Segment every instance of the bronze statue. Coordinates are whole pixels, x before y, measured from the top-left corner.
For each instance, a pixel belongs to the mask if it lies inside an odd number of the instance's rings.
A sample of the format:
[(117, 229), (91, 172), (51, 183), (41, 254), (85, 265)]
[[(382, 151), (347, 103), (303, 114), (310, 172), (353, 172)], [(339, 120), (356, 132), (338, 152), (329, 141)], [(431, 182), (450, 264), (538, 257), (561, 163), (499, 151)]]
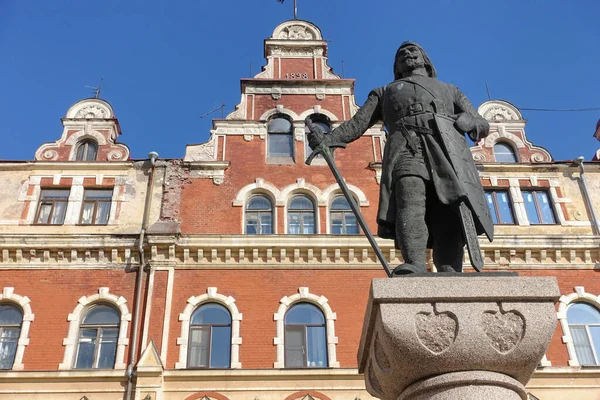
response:
[(467, 242), (472, 265), (479, 271), (483, 265), (476, 235), (483, 234), (491, 241), (493, 237), (493, 225), (480, 181), (464, 133), (475, 142), (489, 134), (489, 124), (476, 111), (466, 97), (457, 87), (437, 80), (434, 66), (422, 48), (413, 42), (404, 42), (397, 51), (394, 66), (394, 82), (371, 91), (365, 103), (353, 117), (326, 135), (308, 121), (309, 127), (313, 132), (309, 137), (309, 143), (315, 152), (330, 147), (342, 147), (358, 138), (376, 122), (383, 121), (388, 133), (384, 151), (378, 215), (377, 220), (379, 237), (394, 239), (404, 258), (404, 263), (394, 268), (393, 275), (426, 272), (426, 248), (433, 248), (433, 261), (439, 272), (461, 272), (464, 247)]

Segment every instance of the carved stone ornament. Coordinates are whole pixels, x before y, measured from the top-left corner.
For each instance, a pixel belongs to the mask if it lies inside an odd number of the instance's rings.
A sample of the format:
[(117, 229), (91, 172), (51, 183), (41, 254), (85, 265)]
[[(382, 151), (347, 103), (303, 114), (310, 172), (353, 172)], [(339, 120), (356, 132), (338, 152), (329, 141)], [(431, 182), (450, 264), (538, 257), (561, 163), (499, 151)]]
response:
[(311, 40), (315, 39), (314, 35), (306, 26), (300, 25), (291, 25), (284, 28), (278, 35), (277, 39), (300, 40)]
[(211, 135), (211, 138), (207, 142), (197, 145), (190, 145), (186, 146), (186, 153), (183, 161), (215, 161), (217, 158), (217, 139), (216, 135)]
[(521, 400), (526, 398), (525, 386), (542, 359), (553, 335), (557, 324), (554, 302), (561, 296), (555, 277), (522, 277), (505, 275), (487, 276), (465, 274), (458, 276), (414, 277), (399, 279), (373, 279), (358, 355), (360, 373), (364, 373), (367, 390), (372, 396), (382, 399), (413, 400), (440, 399), (485, 400)]
[(415, 318), (417, 335), (422, 345), (431, 351), (432, 353), (439, 354), (448, 349), (454, 341), (456, 337), (458, 326), (456, 318), (452, 313), (436, 313), (434, 308), (434, 313), (418, 313)]
[(486, 335), (491, 341), (492, 346), (500, 353), (506, 353), (514, 349), (523, 337), (525, 325), (523, 318), (520, 314), (512, 311), (506, 312), (498, 311), (487, 311), (482, 315), (481, 324)]
[(103, 107), (96, 104), (92, 104), (82, 108), (76, 113), (75, 118), (87, 118), (85, 119), (94, 118), (107, 118), (108, 111)]
[(523, 117), (517, 107), (508, 102), (499, 100), (493, 100), (483, 103), (478, 109), (478, 113), (490, 122), (511, 122), (522, 121)]

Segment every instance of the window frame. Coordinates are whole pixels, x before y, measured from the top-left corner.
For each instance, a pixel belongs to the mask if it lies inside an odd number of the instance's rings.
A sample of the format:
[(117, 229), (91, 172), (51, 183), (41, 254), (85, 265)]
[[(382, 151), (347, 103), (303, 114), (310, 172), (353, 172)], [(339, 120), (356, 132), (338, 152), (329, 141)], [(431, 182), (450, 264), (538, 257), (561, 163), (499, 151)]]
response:
[[(328, 209), (328, 222), (329, 234), (336, 235), (348, 235), (352, 236), (361, 234), (361, 228), (357, 218), (356, 217), (353, 212), (349, 202), (343, 194), (337, 194), (332, 196)], [(342, 223), (343, 233), (333, 233), (333, 220), (332, 215), (335, 213), (343, 213)], [(357, 233), (347, 233), (346, 222), (346, 212), (353, 216), (356, 220)], [(339, 198), (344, 199), (348, 205), (348, 209), (341, 210), (339, 209), (333, 209), (333, 203)], [(359, 208), (360, 208), (359, 202), (353, 195), (353, 199)]]
[[(73, 369), (80, 370), (102, 370), (115, 369), (115, 365), (117, 364), (117, 358), (118, 344), (120, 336), (121, 322), (122, 318), (121, 311), (113, 306), (112, 304), (100, 302), (102, 303), (94, 303), (84, 311), (78, 330), (77, 340), (73, 362)], [(88, 368), (78, 368), (77, 365), (83, 331), (96, 329), (96, 333), (92, 366)], [(104, 329), (116, 329), (115, 347), (115, 351), (112, 366), (109, 368), (99, 368), (98, 365), (103, 336), (102, 334)], [(118, 319), (118, 324), (86, 324), (83, 322), (91, 311), (98, 306), (105, 306), (110, 308), (117, 313)]]
[[(11, 363), (9, 367), (5, 368), (0, 367), (0, 371), (4, 370), (5, 371), (12, 370), (15, 364), (16, 358), (19, 348), (19, 340), (20, 340), (23, 327), (24, 317), (25, 314), (23, 309), (19, 307), (15, 304), (11, 302), (0, 302), (0, 306), (6, 306), (11, 307), (17, 310), (20, 314), (20, 322), (17, 324), (0, 324), (0, 344), (7, 343), (14, 343), (14, 351), (12, 355), (12, 359)], [(5, 340), (8, 338), (4, 338), (3, 333), (7, 328), (12, 330), (17, 329), (17, 333), (15, 337), (11, 337), (10, 340)], [(1, 344), (0, 348), (2, 348)]]
[[(112, 204), (112, 199), (114, 195), (114, 188), (96, 187), (85, 187), (84, 190), (79, 219), (79, 225), (83, 225), (88, 226), (92, 225), (101, 226), (105, 226), (109, 224)], [(99, 190), (108, 192), (109, 190), (111, 193), (110, 198), (107, 198), (107, 200), (86, 200), (86, 193), (90, 190)], [(109, 204), (107, 216), (105, 223), (96, 223), (96, 220), (99, 202), (105, 203)], [(84, 212), (86, 203), (93, 203), (94, 207), (91, 220), (92, 222), (88, 223), (84, 223), (83, 220)]]
[[(69, 200), (71, 192), (71, 188), (41, 188), (38, 204), (33, 225), (53, 225), (57, 226), (64, 225), (66, 217)], [(55, 204), (56, 202), (65, 203), (64, 214), (60, 223), (53, 223), (51, 222), (54, 216)], [(44, 199), (43, 195), (45, 190), (51, 191), (57, 191), (55, 190), (63, 191), (67, 193), (66, 199)], [(49, 202), (51, 203), (51, 207), (50, 212), (48, 216), (47, 222), (43, 223), (39, 221), (38, 223), (43, 204)]]
[[(88, 138), (79, 141), (76, 148), (75, 155), (75, 161), (81, 161), (86, 162), (93, 161), (97, 161), (98, 153), (98, 149), (99, 145), (95, 140)], [(86, 158), (88, 153), (90, 144), (93, 144), (94, 148), (94, 158), (90, 160)], [(82, 151), (82, 159), (79, 158), (80, 151)]]
[[(329, 368), (329, 353), (327, 335), (327, 320), (325, 314), (321, 308), (310, 302), (305, 302), (297, 302), (291, 305), (286, 311), (284, 317), (284, 367), (289, 369), (300, 368), (304, 369), (309, 368)], [(308, 327), (323, 327), (323, 343), (325, 350), (325, 357), (324, 361), (326, 365), (320, 366), (308, 366), (308, 359), (309, 348), (308, 341)], [(288, 326), (298, 330), (303, 327), (303, 366), (288, 366), (287, 351), (287, 345), (289, 344), (288, 337)], [(309, 324), (287, 323), (286, 320), (288, 314), (295, 307), (300, 305), (308, 305), (314, 308), (317, 312), (321, 313), (323, 320), (323, 324)]]
[[(484, 196), (491, 192), (492, 196), (492, 202), (494, 207), (494, 211), (496, 215), (496, 220), (500, 222), (498, 222), (493, 225), (517, 225), (514, 203), (511, 196), (509, 188), (484, 188)], [(508, 203), (512, 219), (512, 223), (505, 222), (501, 222), (501, 215), (498, 203), (497, 196), (497, 192), (505, 192), (508, 198)], [(486, 197), (486, 204), (487, 202), (487, 195)]]
[[(256, 193), (249, 196), (244, 207), (244, 234), (249, 235), (267, 235), (275, 233), (275, 212), (274, 203), (272, 199), (267, 195), (263, 193)], [(266, 199), (269, 203), (270, 207), (269, 211), (271, 216), (271, 233), (262, 233), (262, 225), (260, 217), (263, 213), (267, 213), (266, 209), (260, 209), (256, 210), (252, 209), (249, 210), (248, 207), (251, 201), (258, 197), (262, 197)], [(257, 219), (258, 223), (257, 226), (260, 232), (254, 233), (248, 233), (248, 214), (257, 214)]]
[[(197, 307), (192, 313), (190, 318), (188, 339), (189, 337), (187, 360), (188, 360), (186, 369), (231, 369), (232, 359), (231, 348), (233, 333), (233, 320), (231, 311), (225, 306), (217, 302), (204, 302)], [(213, 344), (212, 345), (213, 329), (214, 326), (221, 327), (230, 327), (228, 344), (229, 352), (229, 367), (211, 367), (210, 363), (211, 363)], [(191, 355), (193, 347), (192, 344), (192, 331), (198, 327), (209, 327), (208, 344), (208, 349), (207, 366), (190, 366)], [(199, 311), (203, 306), (212, 305), (212, 304), (220, 306), (228, 313), (229, 319), (229, 324), (193, 324), (192, 321), (195, 313)]]
[[(296, 156), (296, 151), (293, 120), (289, 115), (282, 113), (276, 113), (269, 118), (266, 122), (267, 133), (266, 148), (266, 159), (268, 164), (295, 164)], [(282, 135), (288, 136), (291, 142), (291, 154), (287, 155), (271, 155), (271, 139), (272, 135)], [(269, 126), (275, 119), (284, 119), (288, 121), (290, 125), (290, 128), (288, 132), (274, 132), (270, 131)]]
[[(521, 194), (523, 198), (523, 204), (528, 221), (530, 225), (557, 225), (559, 224), (557, 216), (555, 211), (551, 193), (547, 188), (525, 188), (525, 191), (522, 187)], [(542, 214), (540, 208), (536, 194), (543, 193), (546, 197), (548, 201), (548, 207), (551, 213), (553, 221), (551, 223), (547, 223), (543, 222)], [(527, 210), (527, 203), (525, 199), (525, 194), (530, 192), (533, 196), (533, 202), (539, 222), (539, 223), (532, 222), (530, 218), (529, 214)]]
[[(291, 196), (287, 206), (286, 215), (287, 221), (286, 228), (288, 234), (294, 234), (305, 235), (316, 234), (318, 230), (317, 228), (318, 224), (317, 217), (317, 209), (315, 200), (309, 195), (304, 193), (296, 193)], [(297, 208), (295, 209), (291, 208), (292, 203), (295, 199), (301, 197), (308, 199), (312, 205), (312, 209), (303, 209)], [(301, 215), (300, 216), (299, 224), (300, 228), (300, 233), (290, 233), (290, 217), (292, 213)], [(304, 216), (312, 213), (313, 220), (313, 232), (304, 232)]]
[[(502, 140), (503, 141), (496, 141), (492, 147), (492, 151), (494, 156), (494, 161), (500, 163), (518, 163), (520, 162), (519, 153), (516, 151), (514, 146), (510, 143)], [(513, 154), (514, 160), (515, 161), (497, 161), (496, 152), (496, 145), (502, 145), (508, 147), (511, 151), (512, 156)]]
[[(589, 329), (591, 325), (592, 326), (600, 328), (600, 322), (594, 323), (585, 323), (587, 324), (573, 323), (573, 324), (568, 321), (568, 312), (570, 308), (576, 305), (580, 304), (584, 304), (594, 308), (596, 312), (600, 315), (600, 309), (595, 305), (589, 303), (585, 301), (574, 301), (568, 305), (566, 310), (567, 314), (567, 322), (570, 333), (573, 327), (580, 327), (584, 328), (585, 334), (595, 362), (595, 364), (582, 364), (577, 353), (577, 346), (575, 345), (575, 341), (573, 338), (573, 344), (578, 361), (581, 366), (590, 367), (600, 367), (600, 347), (598, 350), (594, 345), (594, 341)], [(570, 337), (573, 337), (572, 332)]]

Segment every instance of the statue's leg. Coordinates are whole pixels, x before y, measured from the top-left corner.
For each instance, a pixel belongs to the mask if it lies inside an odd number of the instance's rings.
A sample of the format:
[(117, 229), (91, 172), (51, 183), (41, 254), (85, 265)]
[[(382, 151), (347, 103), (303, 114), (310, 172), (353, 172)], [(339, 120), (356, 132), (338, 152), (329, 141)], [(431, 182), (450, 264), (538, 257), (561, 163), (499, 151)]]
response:
[(436, 196), (432, 195), (436, 204), (432, 204), (428, 209), (428, 224), (432, 233), (432, 239), (433, 261), (438, 271), (444, 271), (449, 265), (455, 272), (462, 272), (463, 259), (465, 242), (463, 234), (459, 215), (453, 207), (440, 203)]
[(413, 176), (403, 176), (396, 179), (394, 187), (396, 204), (397, 208), (396, 221), (396, 229), (397, 245), (401, 251), (405, 263), (415, 266), (421, 272), (426, 272), (426, 251), (429, 234), (425, 221), (426, 203), (426, 183), (421, 177)]

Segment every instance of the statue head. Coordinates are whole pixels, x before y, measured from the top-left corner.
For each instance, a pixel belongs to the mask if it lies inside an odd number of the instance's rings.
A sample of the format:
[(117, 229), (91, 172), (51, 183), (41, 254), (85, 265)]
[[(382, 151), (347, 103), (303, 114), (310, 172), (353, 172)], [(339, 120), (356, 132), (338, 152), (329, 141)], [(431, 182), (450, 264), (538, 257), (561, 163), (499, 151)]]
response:
[(396, 80), (408, 76), (408, 71), (412, 70), (419, 67), (424, 67), (429, 77), (436, 78), (437, 73), (431, 61), (421, 46), (413, 42), (406, 41), (401, 44), (396, 53), (394, 65), (394, 79)]

